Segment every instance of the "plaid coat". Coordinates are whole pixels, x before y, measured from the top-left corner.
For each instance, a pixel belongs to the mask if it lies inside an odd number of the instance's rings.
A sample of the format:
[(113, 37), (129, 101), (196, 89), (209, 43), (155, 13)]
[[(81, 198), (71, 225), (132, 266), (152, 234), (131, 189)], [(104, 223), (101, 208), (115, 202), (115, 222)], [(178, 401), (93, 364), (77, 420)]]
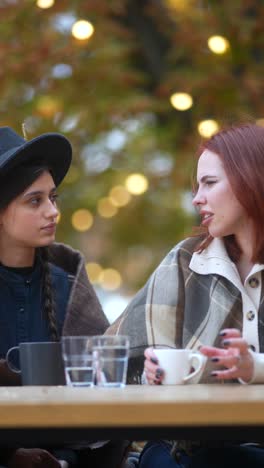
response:
[[(200, 269), (204, 274), (197, 273), (189, 267), (200, 238), (187, 239), (175, 246), (168, 254), (154, 272), (146, 284), (138, 293), (120, 317), (107, 329), (106, 334), (125, 334), (130, 336), (131, 354), (128, 373), (128, 383), (141, 383), (141, 377), (144, 362), (143, 351), (147, 346), (164, 345), (180, 348), (188, 348), (197, 349), (202, 344), (220, 346), (219, 331), (224, 328), (237, 328), (242, 331), (243, 320), (242, 311), (242, 297), (239, 288), (221, 274), (214, 274), (203, 272), (203, 256), (200, 257)], [(206, 441), (181, 441), (171, 441), (171, 455), (180, 462), (181, 448), (190, 454), (201, 446), (213, 445)], [(258, 327), (259, 349), (260, 353), (264, 353), (264, 289), (262, 286), (258, 316)], [(210, 373), (213, 369), (212, 363), (208, 360), (205, 370), (199, 382), (213, 383)], [(233, 268), (231, 260), (226, 256), (228, 268)], [(214, 441), (213, 446), (222, 446), (223, 442)], [(217, 256), (212, 259), (217, 266), (218, 261)], [(261, 276), (263, 285), (263, 270)]]
[[(128, 379), (128, 383), (140, 383), (141, 374), (143, 369), (143, 351), (147, 346), (164, 345), (180, 348), (188, 348), (197, 349), (202, 344), (220, 346), (219, 331), (224, 328), (239, 328), (242, 332), (242, 302), (240, 290), (226, 278), (218, 274), (199, 274), (190, 269), (190, 261), (201, 238), (187, 238), (174, 247), (168, 254), (154, 272), (144, 287), (139, 291), (123, 313), (107, 330), (106, 334), (124, 334), (130, 336), (131, 352)], [(263, 331), (264, 317), (264, 292), (262, 287), (258, 318), (259, 352), (264, 352), (264, 335)], [(213, 382), (209, 375), (212, 369), (212, 364), (208, 363), (200, 382)]]

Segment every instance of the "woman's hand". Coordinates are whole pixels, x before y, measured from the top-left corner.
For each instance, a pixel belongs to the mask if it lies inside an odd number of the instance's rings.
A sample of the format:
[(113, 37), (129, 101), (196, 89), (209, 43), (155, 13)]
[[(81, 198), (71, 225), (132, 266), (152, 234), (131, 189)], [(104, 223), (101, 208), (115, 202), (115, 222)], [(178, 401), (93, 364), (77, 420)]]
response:
[(43, 449), (35, 448), (28, 449), (22, 448), (18, 448), (14, 453), (8, 464), (8, 468), (18, 468), (16, 467), (25, 468), (61, 468), (61, 464), (52, 454), (47, 451)]
[(17, 386), (21, 385), (21, 375), (15, 373), (10, 370), (5, 359), (0, 359), (0, 386)]
[(223, 338), (222, 345), (224, 349), (207, 346), (203, 346), (198, 350), (218, 366), (227, 368), (223, 370), (215, 370), (210, 374), (217, 379), (226, 380), (241, 378), (245, 382), (249, 382), (253, 376), (254, 364), (252, 356), (249, 351), (249, 347), (247, 342), (241, 335), (240, 331), (236, 329), (225, 329), (220, 332), (220, 336)]
[(144, 352), (145, 359), (144, 366), (144, 371), (148, 384), (153, 384), (160, 385), (164, 376), (164, 372), (158, 365), (158, 360), (153, 350), (153, 348), (147, 348)]

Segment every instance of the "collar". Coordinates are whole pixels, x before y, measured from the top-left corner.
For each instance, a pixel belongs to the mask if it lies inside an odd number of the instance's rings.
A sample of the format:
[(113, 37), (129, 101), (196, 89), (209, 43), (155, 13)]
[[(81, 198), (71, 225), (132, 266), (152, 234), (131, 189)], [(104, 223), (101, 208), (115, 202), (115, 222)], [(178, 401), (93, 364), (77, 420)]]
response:
[[(0, 278), (5, 281), (15, 283), (22, 283), (22, 284), (26, 281), (28, 285), (30, 281), (31, 282), (36, 280), (40, 278), (42, 270), (41, 264), (39, 260), (37, 259), (36, 259), (33, 267), (28, 269), (26, 272), (27, 268), (22, 269), (18, 268), (12, 268), (3, 266), (5, 265), (0, 264)], [(24, 272), (22, 271), (20, 270), (24, 270)]]
[[(241, 280), (235, 264), (231, 260), (226, 250), (223, 240), (220, 238), (214, 238), (207, 248), (201, 253), (195, 252), (193, 254), (189, 266), (191, 270), (199, 274), (204, 275), (213, 274), (217, 274), (224, 277), (228, 279), (239, 289), (241, 288)], [(246, 281), (253, 275), (259, 272), (264, 269), (264, 264), (254, 264), (252, 268), (245, 281)]]

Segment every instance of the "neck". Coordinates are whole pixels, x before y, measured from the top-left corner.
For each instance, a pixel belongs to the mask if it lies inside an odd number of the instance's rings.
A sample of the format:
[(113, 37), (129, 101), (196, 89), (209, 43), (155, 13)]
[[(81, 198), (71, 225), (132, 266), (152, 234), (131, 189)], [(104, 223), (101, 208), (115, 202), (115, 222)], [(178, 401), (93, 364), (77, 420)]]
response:
[(237, 268), (242, 281), (243, 283), (253, 266), (252, 258), (253, 252), (253, 230), (249, 223), (249, 228), (244, 230), (242, 236), (236, 236), (236, 241), (239, 246), (241, 250), (241, 254), (238, 261), (236, 263)]
[(241, 250), (241, 254), (236, 264), (238, 271), (242, 281), (243, 282), (248, 275), (253, 266), (252, 260), (252, 240), (251, 242), (248, 238), (248, 243), (244, 238), (244, 242), (240, 242), (239, 245)]
[(250, 259), (242, 254), (239, 260), (236, 264), (237, 268), (238, 271), (242, 282), (244, 283), (245, 280), (251, 270), (253, 266), (253, 264)]
[(237, 243), (240, 248), (242, 257), (249, 262), (251, 261), (253, 253), (253, 246), (255, 237), (253, 228), (252, 224), (249, 219), (247, 225), (248, 226), (243, 226), (243, 228), (236, 235), (235, 233), (235, 238)]
[(0, 262), (4, 265), (10, 267), (29, 267), (33, 266), (35, 258), (35, 248), (15, 248), (9, 249), (3, 248), (2, 244), (0, 247)]

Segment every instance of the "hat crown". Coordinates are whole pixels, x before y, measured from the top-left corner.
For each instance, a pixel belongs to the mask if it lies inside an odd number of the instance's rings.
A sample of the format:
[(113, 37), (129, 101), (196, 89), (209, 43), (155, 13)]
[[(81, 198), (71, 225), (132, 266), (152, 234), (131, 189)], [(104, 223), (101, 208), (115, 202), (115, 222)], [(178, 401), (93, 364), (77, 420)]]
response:
[(25, 140), (13, 130), (9, 127), (0, 127), (0, 157), (5, 153), (10, 150), (18, 147), (25, 144)]
[(11, 127), (0, 127), (0, 177), (7, 174), (16, 167), (16, 168), (21, 164), (31, 164), (37, 161), (40, 162), (46, 166), (51, 170), (55, 184), (58, 185), (64, 178), (70, 166), (72, 157), (72, 148), (70, 142), (62, 135), (58, 133), (46, 133), (34, 138), (30, 140), (26, 140), (15, 132)]

